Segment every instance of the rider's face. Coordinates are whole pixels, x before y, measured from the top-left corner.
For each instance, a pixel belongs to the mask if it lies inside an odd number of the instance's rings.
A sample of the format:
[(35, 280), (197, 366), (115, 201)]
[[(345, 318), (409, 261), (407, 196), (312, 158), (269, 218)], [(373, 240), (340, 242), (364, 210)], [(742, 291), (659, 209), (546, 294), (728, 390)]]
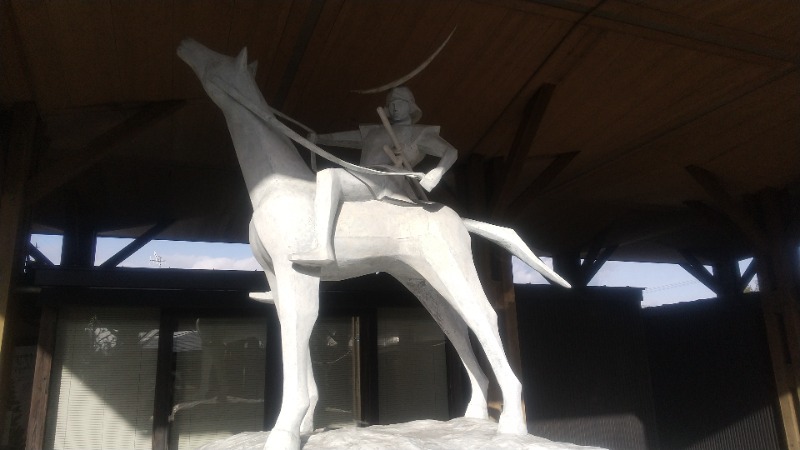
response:
[(409, 104), (405, 100), (399, 99), (393, 99), (388, 105), (389, 116), (392, 122), (400, 122), (409, 119), (410, 115), (410, 108)]

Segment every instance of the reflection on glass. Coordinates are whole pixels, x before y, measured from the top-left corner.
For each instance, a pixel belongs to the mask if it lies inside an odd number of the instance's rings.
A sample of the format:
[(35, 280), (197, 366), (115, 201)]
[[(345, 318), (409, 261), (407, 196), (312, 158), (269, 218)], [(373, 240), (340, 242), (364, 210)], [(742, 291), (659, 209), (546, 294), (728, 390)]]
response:
[(140, 337), (158, 326), (159, 312), (153, 309), (109, 308), (63, 308), (59, 315), (51, 375), (51, 382), (44, 447), (58, 449), (125, 448), (132, 449), (149, 449), (151, 445), (153, 407), (157, 353), (157, 348), (146, 348), (140, 344)]
[(180, 321), (174, 336), (173, 350), (176, 354), (174, 389), (174, 400), (171, 418), (170, 449), (189, 449), (245, 431), (260, 431), (263, 427), (265, 358), (266, 340), (266, 320), (260, 317), (244, 318), (197, 317)]
[(447, 396), (447, 383), (445, 345), (445, 336), (433, 319), (425, 310), (416, 308), (383, 308), (378, 311), (379, 424), (389, 424), (421, 419), (447, 420), (449, 414)]
[(319, 390), (319, 399), (314, 417), (314, 428), (338, 428), (358, 423), (361, 415), (358, 397), (359, 388), (356, 377), (359, 362), (356, 336), (357, 324), (356, 319), (348, 316), (338, 318), (321, 318), (317, 321), (310, 340), (310, 349), (314, 376)]

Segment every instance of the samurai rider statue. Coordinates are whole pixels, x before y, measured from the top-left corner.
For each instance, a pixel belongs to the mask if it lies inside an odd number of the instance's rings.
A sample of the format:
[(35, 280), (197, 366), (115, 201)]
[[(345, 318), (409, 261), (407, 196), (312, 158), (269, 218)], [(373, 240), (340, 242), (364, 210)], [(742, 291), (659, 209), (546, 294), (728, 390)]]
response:
[(439, 135), (439, 126), (417, 125), (422, 114), (409, 87), (399, 86), (391, 88), (386, 98), (386, 111), (379, 107), (378, 112), (382, 119), (383, 125), (362, 125), (356, 130), (320, 135), (311, 134), (308, 139), (315, 143), (333, 146), (361, 149), (360, 165), (386, 171), (411, 170), (428, 155), (440, 158), (437, 166), (424, 175), (419, 182), (412, 178), (354, 172), (340, 167), (324, 169), (317, 173), (316, 191), (314, 203), (315, 227), (315, 244), (311, 250), (290, 255), (289, 260), (302, 265), (319, 266), (333, 263), (335, 259), (332, 237), (336, 216), (344, 201), (365, 201), (374, 199), (408, 203), (414, 203), (426, 200), (425, 194), (419, 188), (429, 192), (439, 183), (444, 173), (453, 165), (457, 158), (457, 150)]

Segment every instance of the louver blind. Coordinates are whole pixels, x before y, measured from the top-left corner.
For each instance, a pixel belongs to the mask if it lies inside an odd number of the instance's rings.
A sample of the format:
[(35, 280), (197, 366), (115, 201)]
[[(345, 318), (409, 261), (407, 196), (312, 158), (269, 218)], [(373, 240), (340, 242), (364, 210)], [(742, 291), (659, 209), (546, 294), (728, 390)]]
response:
[(152, 421), (157, 349), (144, 346), (141, 339), (158, 326), (159, 311), (150, 309), (92, 308), (65, 308), (60, 312), (53, 363), (45, 441), (45, 448), (70, 450), (113, 449), (151, 449)]
[(172, 414), (171, 449), (193, 449), (211, 442), (245, 431), (261, 431), (263, 427), (266, 335), (266, 319), (261, 317), (235, 318), (203, 318), (181, 320), (174, 336), (174, 350), (176, 354), (175, 394)]
[(358, 372), (359, 359), (355, 336), (356, 322), (353, 317), (331, 317), (329, 318), (320, 318), (315, 325), (309, 344), (313, 370), (319, 393), (319, 400), (315, 411), (314, 420), (315, 429), (324, 428), (337, 428), (356, 425), (361, 418), (360, 406), (356, 393), (359, 388), (355, 376)]
[(378, 311), (378, 362), (379, 384), (379, 424), (389, 424), (421, 419), (448, 420), (448, 401), (445, 346), (445, 336), (433, 319), (425, 310), (406, 308), (385, 308)]

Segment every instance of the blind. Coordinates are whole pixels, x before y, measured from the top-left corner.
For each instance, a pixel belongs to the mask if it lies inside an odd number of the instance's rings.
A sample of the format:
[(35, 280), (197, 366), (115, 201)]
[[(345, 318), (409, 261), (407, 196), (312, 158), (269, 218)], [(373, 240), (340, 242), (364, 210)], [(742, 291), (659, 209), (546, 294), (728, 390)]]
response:
[(62, 308), (57, 326), (56, 345), (53, 360), (45, 439), (45, 448), (82, 450), (101, 449), (150, 449), (157, 351), (142, 344), (140, 339), (158, 327), (159, 313), (156, 309), (102, 308)]
[(173, 350), (176, 354), (176, 365), (170, 449), (193, 449), (211, 442), (245, 431), (261, 431), (263, 426), (266, 343), (266, 317), (220, 318), (195, 317), (179, 321), (178, 330), (175, 334)]
[(445, 420), (449, 419), (445, 346), (445, 336), (433, 319), (423, 308), (383, 308), (378, 310), (378, 354), (379, 424), (390, 424), (422, 419)]
[(314, 416), (314, 428), (338, 428), (359, 423), (361, 416), (357, 378), (359, 359), (355, 336), (357, 325), (354, 317), (331, 317), (321, 318), (316, 323), (309, 342), (313, 371), (319, 394), (319, 399)]

